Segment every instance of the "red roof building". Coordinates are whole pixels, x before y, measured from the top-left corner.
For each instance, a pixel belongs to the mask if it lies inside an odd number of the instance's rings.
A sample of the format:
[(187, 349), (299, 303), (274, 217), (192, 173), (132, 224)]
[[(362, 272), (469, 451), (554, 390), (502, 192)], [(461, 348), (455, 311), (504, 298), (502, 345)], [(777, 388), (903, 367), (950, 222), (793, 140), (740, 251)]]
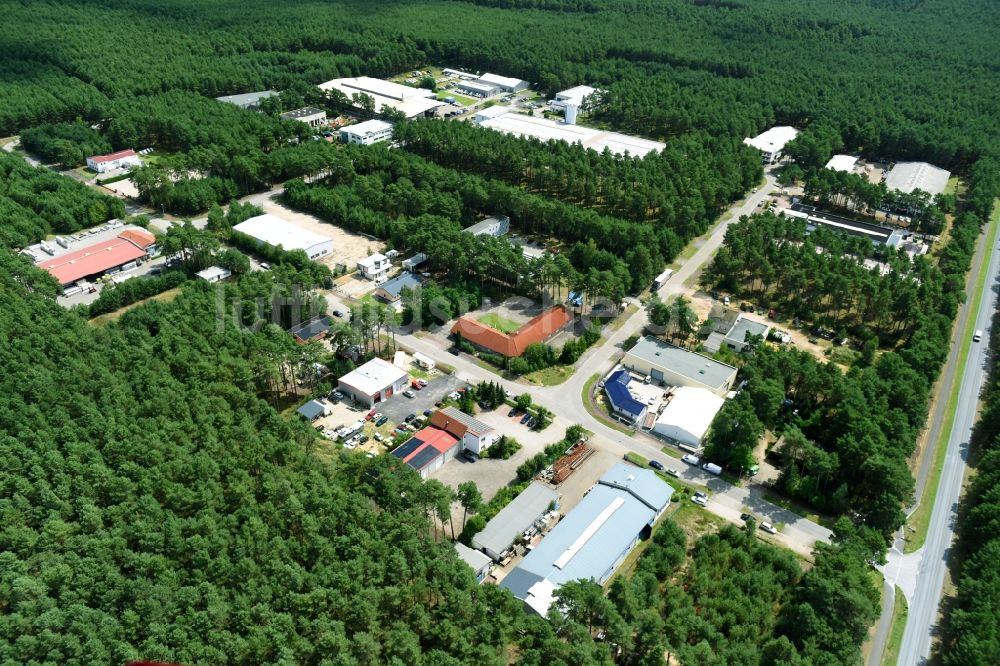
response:
[(422, 479), (438, 469), (448, 460), (454, 457), (458, 449), (459, 439), (446, 431), (431, 427), (426, 427), (417, 432), (408, 440), (392, 451), (392, 455), (400, 459), (420, 473)]
[(564, 305), (558, 305), (538, 315), (512, 334), (507, 334), (486, 325), (467, 315), (460, 318), (453, 327), (451, 332), (479, 347), (509, 357), (518, 357), (523, 353), (528, 345), (543, 342), (565, 326), (572, 319), (569, 312)]
[(59, 281), (60, 285), (67, 285), (84, 278), (100, 275), (146, 256), (148, 247), (156, 243), (155, 236), (145, 230), (129, 229), (124, 231), (116, 238), (93, 244), (72, 252), (44, 260), (35, 265), (39, 268), (48, 271)]
[(119, 160), (126, 157), (138, 157), (133, 149), (125, 149), (127, 150), (118, 151), (114, 153), (103, 155), (90, 157), (89, 160), (97, 164)]

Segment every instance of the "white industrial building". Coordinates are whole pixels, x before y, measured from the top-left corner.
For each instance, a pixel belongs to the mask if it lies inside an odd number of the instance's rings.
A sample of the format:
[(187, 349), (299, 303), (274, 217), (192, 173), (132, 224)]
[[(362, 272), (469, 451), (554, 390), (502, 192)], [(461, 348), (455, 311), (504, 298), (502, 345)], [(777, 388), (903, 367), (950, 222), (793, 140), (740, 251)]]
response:
[(405, 389), (408, 382), (408, 374), (388, 361), (378, 358), (375, 358), (338, 379), (338, 389), (346, 395), (350, 395), (354, 400), (366, 406), (371, 407), (380, 402)]
[(340, 139), (345, 143), (359, 145), (369, 145), (386, 140), (391, 139), (393, 131), (393, 124), (380, 120), (374, 119), (351, 125), (345, 126), (340, 129)]
[(385, 280), (391, 267), (391, 262), (386, 256), (380, 253), (377, 253), (366, 257), (357, 263), (357, 269), (365, 279), (380, 282)]
[(550, 105), (553, 109), (559, 110), (565, 112), (567, 106), (572, 105), (578, 108), (582, 107), (586, 99), (599, 91), (595, 88), (585, 85), (581, 85), (557, 93)]
[(577, 143), (601, 153), (607, 148), (612, 154), (642, 157), (651, 152), (659, 151), (666, 147), (663, 143), (613, 132), (521, 114), (506, 107), (491, 107), (499, 110), (486, 114), (487, 109), (476, 116), (476, 124), (482, 127), (492, 129), (516, 136), (535, 138), (545, 141), (554, 141), (561, 140), (571, 144)]
[(853, 171), (858, 161), (858, 157), (844, 154), (839, 154), (834, 156), (826, 163), (825, 168), (837, 171), (849, 173)]
[(653, 428), (654, 432), (676, 442), (686, 449), (697, 450), (702, 448), (702, 442), (717, 414), (724, 404), (724, 398), (706, 389), (682, 386), (673, 389), (668, 402), (656, 420)]
[(886, 176), (885, 185), (888, 190), (895, 190), (908, 194), (920, 189), (933, 197), (944, 192), (951, 175), (949, 171), (937, 167), (925, 162), (901, 162), (895, 164)]
[(218, 101), (231, 104), (247, 110), (258, 110), (262, 101), (265, 99), (279, 95), (278, 91), (268, 90), (263, 91), (232, 95), (225, 96), (214, 98)]
[(731, 389), (737, 375), (737, 368), (718, 361), (710, 357), (675, 346), (651, 336), (647, 336), (639, 340), (634, 347), (626, 352), (622, 362), (625, 367), (640, 375), (649, 377), (651, 381), (671, 386), (688, 386), (706, 389), (719, 396), (725, 396)]
[(253, 238), (261, 243), (275, 248), (281, 246), (285, 251), (303, 250), (309, 258), (315, 260), (333, 252), (333, 240), (299, 227), (283, 219), (271, 214), (264, 214), (249, 219), (234, 226), (233, 230)]
[(314, 107), (305, 107), (280, 114), (281, 119), (294, 120), (310, 125), (312, 127), (320, 127), (326, 123), (327, 117), (325, 111)]
[(778, 126), (769, 129), (753, 138), (745, 138), (744, 143), (760, 151), (764, 163), (775, 163), (781, 159), (784, 147), (798, 135), (798, 130), (789, 126)]
[(528, 88), (529, 84), (528, 82), (512, 77), (506, 77), (489, 73), (485, 73), (478, 78), (478, 82), (482, 84), (488, 84), (496, 87), (505, 92), (512, 93)]
[(196, 273), (197, 277), (207, 282), (212, 283), (219, 282), (230, 277), (233, 274), (228, 269), (217, 266), (211, 266)]
[(335, 89), (352, 99), (354, 95), (361, 93), (374, 99), (374, 111), (380, 111), (384, 105), (401, 112), (408, 118), (431, 115), (434, 109), (446, 103), (438, 100), (435, 92), (421, 88), (417, 88), (369, 77), (356, 77), (330, 80), (319, 85), (320, 89), (327, 91)]
[(445, 68), (442, 70), (444, 75), (452, 77), (456, 77), (460, 79), (464, 79), (468, 80), (477, 78), (477, 75), (467, 72), (460, 70), (453, 69), (449, 68)]
[(495, 85), (482, 82), (478, 81), (461, 81), (454, 86), (456, 90), (468, 96), (483, 98), (489, 98), (499, 94), (500, 88)]
[(460, 559), (468, 565), (474, 572), (479, 583), (483, 582), (489, 574), (493, 565), (493, 561), (483, 553), (468, 547), (460, 542), (455, 542), (454, 546)]
[(469, 233), (475, 236), (484, 236), (500, 237), (509, 232), (510, 226), (510, 219), (506, 216), (494, 216), (482, 220), (471, 226), (464, 229), (465, 233)]

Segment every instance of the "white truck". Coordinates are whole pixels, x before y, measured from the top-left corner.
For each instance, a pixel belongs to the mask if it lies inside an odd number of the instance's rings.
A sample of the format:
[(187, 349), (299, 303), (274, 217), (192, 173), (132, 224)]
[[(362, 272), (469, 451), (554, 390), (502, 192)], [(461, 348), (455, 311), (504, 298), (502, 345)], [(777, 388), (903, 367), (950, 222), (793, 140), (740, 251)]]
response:
[(666, 269), (659, 275), (654, 279), (653, 286), (654, 290), (658, 290), (667, 282), (674, 272), (673, 269)]

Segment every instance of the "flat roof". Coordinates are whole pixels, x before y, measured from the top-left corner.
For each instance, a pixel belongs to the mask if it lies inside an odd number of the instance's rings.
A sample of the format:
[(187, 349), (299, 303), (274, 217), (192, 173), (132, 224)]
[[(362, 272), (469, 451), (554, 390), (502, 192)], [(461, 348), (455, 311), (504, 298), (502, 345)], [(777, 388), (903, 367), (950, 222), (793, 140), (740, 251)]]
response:
[(86, 277), (107, 271), (145, 256), (146, 251), (125, 238), (119, 237), (86, 246), (76, 251), (43, 260), (37, 263), (37, 267), (47, 271), (55, 277), (62, 286)]
[(770, 328), (767, 324), (739, 315), (727, 335), (727, 339), (740, 343), (744, 343), (746, 339), (746, 334), (757, 335), (765, 338)]
[(279, 114), (282, 118), (293, 119), (298, 119), (316, 116), (319, 115), (325, 115), (325, 111), (314, 107), (304, 107)]
[(477, 123), (480, 127), (484, 127), (521, 137), (531, 137), (546, 141), (562, 140), (568, 143), (579, 143), (585, 147), (601, 152), (606, 148), (614, 154), (622, 155), (627, 154), (640, 158), (651, 152), (662, 150), (665, 144), (647, 139), (547, 119), (509, 111), (505, 113), (483, 119)]
[[(602, 477), (573, 510), (563, 518), (500, 584), (542, 615), (546, 614), (553, 600), (554, 591), (567, 582), (581, 580), (606, 581), (621, 556), (644, 529), (653, 523), (669, 501), (673, 490), (650, 470), (619, 464)], [(649, 494), (650, 504), (639, 498)]]
[(217, 97), (217, 101), (234, 104), (240, 106), (253, 104), (262, 100), (279, 94), (277, 91), (269, 90), (254, 92)]
[(477, 79), (481, 82), (502, 86), (514, 88), (522, 85), (527, 85), (527, 82), (514, 77), (507, 77), (486, 72)]
[(839, 154), (831, 157), (824, 167), (835, 171), (848, 172), (852, 172), (858, 160), (858, 157), (844, 154)]
[(446, 103), (436, 99), (436, 93), (427, 89), (415, 88), (370, 77), (356, 77), (335, 79), (319, 84), (319, 88), (323, 90), (336, 89), (350, 97), (356, 93), (365, 93), (375, 100), (375, 110), (379, 111), (383, 105), (401, 111), (409, 118), (421, 115)]
[(466, 90), (471, 90), (486, 93), (492, 92), (498, 89), (497, 85), (489, 83), (485, 83), (480, 81), (462, 81), (455, 85), (460, 88)]
[(589, 96), (597, 92), (597, 89), (586, 85), (580, 85), (558, 92), (555, 97), (556, 100), (569, 102), (582, 103), (585, 97)]
[(286, 250), (305, 250), (321, 243), (332, 242), (330, 238), (311, 232), (272, 214), (265, 213), (251, 218), (233, 227), (235, 231), (245, 234), (273, 247), (281, 246)]
[(786, 144), (795, 138), (799, 131), (790, 126), (778, 126), (771, 128), (752, 138), (745, 138), (744, 143), (765, 152), (774, 152), (782, 150)]
[(670, 344), (648, 336), (641, 339), (626, 353), (656, 366), (661, 366), (705, 385), (717, 388), (723, 387), (737, 368), (705, 356)]
[(366, 121), (341, 127), (339, 131), (346, 131), (352, 134), (357, 135), (374, 134), (393, 129), (393, 125), (388, 122), (376, 119), (372, 119)]
[(925, 162), (901, 162), (894, 165), (887, 175), (885, 183), (888, 190), (897, 190), (904, 193), (911, 193), (918, 189), (927, 192), (933, 196), (943, 193), (951, 174), (950, 172)]
[(205, 280), (211, 280), (215, 278), (223, 279), (227, 277), (231, 276), (231, 272), (227, 269), (217, 266), (211, 266), (196, 273), (197, 276)]
[(532, 483), (489, 521), (485, 527), (473, 537), (473, 546), (483, 550), (488, 550), (498, 554), (506, 549), (541, 516), (545, 514), (553, 503), (558, 504), (558, 495), (553, 491), (538, 481)]
[(326, 410), (325, 406), (317, 400), (311, 400), (295, 410), (306, 419), (313, 420), (324, 414)]
[(407, 373), (390, 362), (376, 357), (354, 370), (339, 378), (340, 381), (368, 395), (372, 395), (386, 388), (407, 377)]
[(671, 399), (656, 420), (656, 425), (667, 425), (681, 429), (689, 433), (700, 441), (708, 431), (715, 417), (724, 405), (724, 399), (708, 390), (695, 387), (678, 387), (674, 392)]
[(320, 316), (292, 328), (289, 332), (294, 336), (302, 340), (310, 340), (317, 336), (327, 333), (331, 329), (332, 321), (328, 316)]
[(384, 262), (388, 262), (388, 258), (382, 253), (374, 253), (376, 254), (369, 255), (357, 262), (359, 266), (364, 266), (365, 268), (374, 269), (376, 265)]
[[(819, 210), (813, 206), (806, 205), (801, 203), (792, 204), (790, 216), (805, 219), (810, 223), (824, 226), (832, 230), (868, 238), (873, 241), (881, 243), (887, 242), (894, 232), (892, 228), (872, 223), (857, 220)], [(789, 214), (789, 210), (785, 210), (785, 214)]]

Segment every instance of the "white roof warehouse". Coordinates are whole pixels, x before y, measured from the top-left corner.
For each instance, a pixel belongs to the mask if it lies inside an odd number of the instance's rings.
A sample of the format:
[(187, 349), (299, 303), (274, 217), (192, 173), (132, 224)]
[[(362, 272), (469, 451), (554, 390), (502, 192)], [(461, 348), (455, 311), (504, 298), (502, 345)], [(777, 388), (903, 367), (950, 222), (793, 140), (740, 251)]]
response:
[(272, 247), (281, 246), (285, 251), (303, 250), (310, 259), (316, 259), (331, 253), (333, 249), (333, 240), (297, 226), (279, 217), (269, 214), (264, 214), (249, 219), (232, 227), (236, 231), (251, 237), (262, 243)]

